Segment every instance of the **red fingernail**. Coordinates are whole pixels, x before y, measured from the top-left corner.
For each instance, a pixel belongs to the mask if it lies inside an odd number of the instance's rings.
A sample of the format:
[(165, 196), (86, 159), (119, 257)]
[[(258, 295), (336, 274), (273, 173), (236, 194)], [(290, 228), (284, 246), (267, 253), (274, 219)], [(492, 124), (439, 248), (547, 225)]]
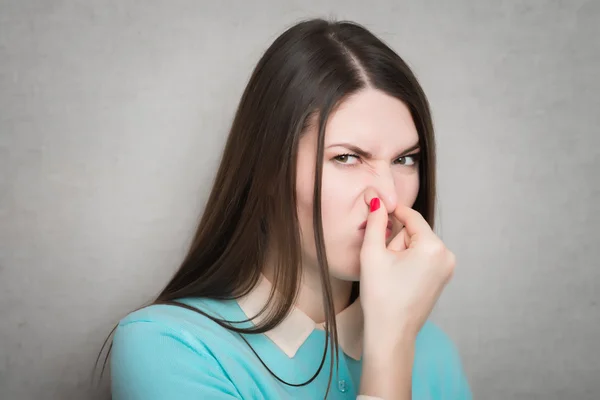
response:
[(370, 205), (370, 212), (373, 212), (377, 210), (380, 206), (380, 199), (376, 197), (375, 197), (371, 200)]

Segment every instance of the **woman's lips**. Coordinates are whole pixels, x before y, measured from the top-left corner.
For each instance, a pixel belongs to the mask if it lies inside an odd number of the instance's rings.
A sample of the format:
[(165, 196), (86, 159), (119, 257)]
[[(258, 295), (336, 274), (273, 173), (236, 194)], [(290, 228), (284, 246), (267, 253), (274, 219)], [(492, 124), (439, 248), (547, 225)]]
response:
[[(388, 222), (386, 230), (386, 238), (390, 237), (392, 233), (393, 224), (391, 220), (388, 220)], [(365, 230), (367, 225), (367, 221), (365, 220), (359, 227), (358, 229), (362, 231), (364, 231)]]

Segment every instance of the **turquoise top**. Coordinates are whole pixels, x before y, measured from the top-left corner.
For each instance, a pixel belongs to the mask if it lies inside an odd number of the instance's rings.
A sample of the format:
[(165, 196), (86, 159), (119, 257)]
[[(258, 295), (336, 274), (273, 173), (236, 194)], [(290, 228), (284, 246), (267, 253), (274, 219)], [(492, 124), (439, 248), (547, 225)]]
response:
[[(327, 387), (330, 355), (329, 350), (322, 370), (314, 381), (305, 386), (293, 387), (280, 382), (269, 372), (239, 335), (224, 328), (199, 313), (178, 306), (166, 305), (153, 305), (132, 313), (120, 322), (114, 336), (111, 360), (112, 394), (114, 400), (243, 399), (323, 399)], [(472, 396), (462, 368), (458, 352), (451, 340), (433, 322), (427, 322), (417, 336), (412, 379), (412, 398), (420, 400), (470, 400)], [(325, 332), (313, 325), (301, 338), (294, 335), (302, 330), (299, 322), (303, 319), (296, 319), (287, 337), (281, 332), (271, 337), (264, 334), (244, 336), (269, 368), (281, 379), (296, 384), (305, 382), (317, 371), (324, 350)], [(328, 399), (356, 399), (360, 384), (361, 360), (349, 356), (339, 348), (339, 370), (335, 370)], [(202, 299), (184, 299), (184, 303), (227, 320), (238, 321), (248, 318), (237, 300), (222, 301)], [(293, 349), (282, 350), (286, 340)], [(339, 331), (343, 333), (344, 325), (339, 324)]]

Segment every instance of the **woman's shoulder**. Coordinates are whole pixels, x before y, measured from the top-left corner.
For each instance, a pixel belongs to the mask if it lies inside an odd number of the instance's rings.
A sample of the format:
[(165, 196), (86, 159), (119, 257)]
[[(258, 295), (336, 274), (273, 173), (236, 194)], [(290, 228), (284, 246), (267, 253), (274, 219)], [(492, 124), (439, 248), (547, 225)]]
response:
[(111, 376), (113, 399), (164, 399), (192, 398), (199, 392), (208, 393), (210, 398), (239, 398), (239, 394), (233, 383), (222, 372), (221, 358), (214, 354), (218, 353), (226, 357), (239, 347), (239, 340), (234, 333), (221, 326), (202, 313), (221, 319), (231, 320), (237, 318), (237, 302), (193, 299), (184, 299), (177, 301), (191, 308), (168, 304), (154, 304), (132, 312), (120, 321), (113, 337), (111, 357)]
[(444, 388), (444, 393), (451, 392), (452, 396), (447, 398), (460, 399), (471, 399), (471, 394), (466, 375), (464, 371), (459, 349), (449, 335), (438, 325), (431, 321), (427, 321), (422, 328), (417, 337), (415, 348), (415, 358), (414, 369), (415, 375), (428, 382), (431, 388), (431, 382), (435, 381), (434, 387)]
[(429, 320), (423, 326), (418, 335), (415, 345), (415, 358), (417, 362), (423, 362), (431, 365), (432, 362), (443, 365), (453, 366), (461, 363), (459, 351), (456, 345), (449, 335), (437, 324)]
[(215, 344), (222, 343), (227, 346), (229, 340), (238, 340), (233, 333), (215, 322), (212, 318), (228, 321), (237, 321), (245, 319), (240, 315), (241, 311), (235, 300), (216, 300), (191, 298), (177, 300), (176, 304), (153, 304), (132, 312), (119, 321), (114, 337), (126, 342), (136, 342), (140, 345), (144, 345), (150, 350), (166, 337), (185, 343), (189, 347), (201, 347), (208, 343)]
[(456, 347), (453, 341), (447, 333), (437, 324), (430, 320), (427, 320), (421, 329), (417, 337), (417, 341), (416, 343), (417, 349), (424, 350), (428, 350), (438, 354), (441, 350), (444, 353), (456, 351)]
[(173, 301), (166, 304), (161, 303), (148, 305), (132, 312), (120, 320), (119, 326), (140, 322), (151, 322), (160, 323), (168, 325), (173, 324), (185, 324), (186, 322), (199, 323), (210, 323), (211, 319), (204, 314), (220, 319), (228, 319), (232, 316), (239, 313), (239, 307), (235, 300), (218, 300), (198, 298), (186, 298)]

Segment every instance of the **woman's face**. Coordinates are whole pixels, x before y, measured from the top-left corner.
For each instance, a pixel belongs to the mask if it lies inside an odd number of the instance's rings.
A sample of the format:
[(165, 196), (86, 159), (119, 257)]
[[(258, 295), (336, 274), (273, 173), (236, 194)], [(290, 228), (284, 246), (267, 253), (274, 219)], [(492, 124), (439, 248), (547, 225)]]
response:
[[(419, 190), (418, 156), (413, 156), (419, 152), (417, 131), (408, 108), (399, 100), (375, 89), (365, 89), (346, 99), (330, 117), (326, 127), (324, 146), (322, 189), (322, 217), (326, 250), (331, 277), (343, 280), (358, 280), (360, 272), (359, 254), (364, 235), (364, 224), (368, 216), (370, 198), (378, 196), (390, 215), (399, 204), (413, 206)], [(315, 123), (299, 141), (297, 172), (297, 206), (301, 232), (304, 265), (316, 267), (317, 262), (312, 219), (314, 174), (318, 131)], [(388, 232), (390, 239), (401, 229), (401, 223), (390, 217), (392, 225)]]

